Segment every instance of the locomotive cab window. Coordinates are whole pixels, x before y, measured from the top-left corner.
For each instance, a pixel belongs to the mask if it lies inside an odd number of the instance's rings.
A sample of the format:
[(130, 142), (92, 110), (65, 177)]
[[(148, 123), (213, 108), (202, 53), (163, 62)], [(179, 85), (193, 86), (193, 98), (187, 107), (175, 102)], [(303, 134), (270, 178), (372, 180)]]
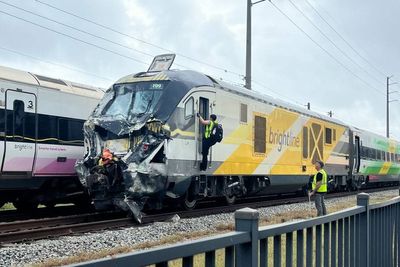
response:
[(332, 144), (332, 129), (330, 128), (325, 128), (325, 144)]
[(266, 118), (264, 117), (259, 116), (255, 116), (254, 129), (254, 152), (257, 153), (265, 153), (266, 151)]
[(192, 116), (193, 116), (194, 112), (194, 101), (193, 97), (191, 97), (186, 101), (184, 109), (184, 113), (185, 119), (187, 119)]

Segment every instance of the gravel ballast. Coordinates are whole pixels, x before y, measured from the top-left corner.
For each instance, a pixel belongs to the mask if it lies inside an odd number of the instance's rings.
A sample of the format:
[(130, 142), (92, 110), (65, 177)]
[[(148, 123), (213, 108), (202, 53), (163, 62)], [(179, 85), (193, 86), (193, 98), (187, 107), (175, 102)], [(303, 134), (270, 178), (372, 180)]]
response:
[[(180, 232), (194, 232), (216, 230), (217, 226), (223, 224), (234, 223), (233, 213), (227, 213), (188, 219), (182, 219), (176, 222), (165, 222), (155, 223), (147, 226), (133, 227), (116, 230), (110, 230), (94, 233), (88, 233), (77, 236), (66, 236), (55, 239), (49, 239), (26, 243), (10, 244), (0, 248), (0, 266), (23, 266), (35, 263), (43, 262), (50, 259), (72, 256), (84, 252), (88, 253), (123, 246), (132, 246), (149, 241), (157, 241), (167, 236), (174, 235)], [(284, 212), (300, 212), (312, 209), (307, 201), (302, 203), (283, 205), (258, 209), (260, 213), (260, 218), (267, 217)], [(351, 196), (325, 200), (328, 207), (340, 202), (349, 201), (354, 201), (357, 196)], [(370, 194), (371, 198), (395, 196), (399, 194), (399, 190), (390, 190)], [(313, 205), (313, 211), (316, 211)]]

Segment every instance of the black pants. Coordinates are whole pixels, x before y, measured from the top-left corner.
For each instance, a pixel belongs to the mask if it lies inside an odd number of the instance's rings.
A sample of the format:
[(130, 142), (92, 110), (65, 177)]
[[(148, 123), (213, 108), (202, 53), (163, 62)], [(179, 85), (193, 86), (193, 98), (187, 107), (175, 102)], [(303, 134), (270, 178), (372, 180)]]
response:
[(200, 166), (200, 170), (205, 170), (207, 169), (207, 165), (209, 149), (212, 145), (209, 138), (203, 138), (202, 143), (202, 160)]

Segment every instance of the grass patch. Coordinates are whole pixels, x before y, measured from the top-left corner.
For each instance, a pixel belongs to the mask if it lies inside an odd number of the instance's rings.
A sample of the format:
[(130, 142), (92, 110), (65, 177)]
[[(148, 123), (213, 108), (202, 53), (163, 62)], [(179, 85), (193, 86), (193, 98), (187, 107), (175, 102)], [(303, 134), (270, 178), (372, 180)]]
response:
[(30, 266), (37, 267), (50, 267), (61, 266), (71, 264), (98, 259), (100, 258), (111, 257), (118, 254), (128, 253), (133, 251), (146, 249), (169, 244), (173, 244), (178, 242), (182, 242), (188, 240), (193, 240), (219, 233), (214, 231), (200, 231), (198, 232), (181, 232), (174, 235), (168, 236), (156, 241), (149, 241), (138, 244), (130, 247), (128, 246), (123, 246), (109, 249), (105, 249), (97, 252), (83, 252), (71, 257), (50, 259), (42, 263), (35, 263)]
[[(106, 249), (95, 252), (83, 252), (71, 257), (62, 258), (58, 258), (47, 260), (42, 263), (37, 263), (30, 265), (36, 267), (53, 267), (82, 262), (102, 258), (114, 256), (118, 254), (128, 253), (133, 251), (146, 249), (172, 244), (189, 240), (193, 240), (213, 235), (234, 231), (234, 223), (231, 222), (227, 223), (222, 223), (217, 225), (214, 230), (194, 232), (183, 232), (168, 236), (156, 241), (150, 241), (142, 243), (129, 247), (118, 247), (110, 249)], [(312, 207), (306, 211), (297, 212), (295, 211), (278, 213), (268, 218), (264, 217), (260, 218), (260, 226), (276, 224), (298, 220), (305, 220), (316, 216), (316, 209), (312, 201)], [(356, 198), (350, 200), (337, 202), (333, 205), (327, 205), (328, 214), (352, 207), (356, 205)], [(393, 194), (392, 196), (372, 196), (370, 199), (370, 204), (373, 204), (389, 200), (398, 195)], [(224, 249), (216, 250), (216, 266), (224, 266)], [(194, 266), (199, 267), (204, 265), (204, 260), (205, 256), (204, 253), (194, 257)], [(273, 260), (273, 241), (270, 237), (268, 241), (269, 251), (269, 261)], [(284, 264), (286, 238), (283, 234), (281, 243), (282, 251), (282, 264)], [(168, 262), (170, 267), (181, 266), (182, 258)], [(295, 260), (295, 248), (293, 248), (293, 260)], [(296, 233), (293, 234), (293, 241), (296, 237)], [(312, 235), (315, 236), (315, 228)], [(315, 243), (312, 248), (315, 250)]]

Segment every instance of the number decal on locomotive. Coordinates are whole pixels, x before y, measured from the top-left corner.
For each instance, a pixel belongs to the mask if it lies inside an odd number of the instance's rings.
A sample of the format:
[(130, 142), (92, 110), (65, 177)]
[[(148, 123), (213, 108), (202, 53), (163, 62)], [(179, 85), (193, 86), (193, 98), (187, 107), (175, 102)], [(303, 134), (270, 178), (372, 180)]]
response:
[(28, 103), (27, 108), (33, 110), (34, 108), (33, 101), (32, 100), (28, 101)]

